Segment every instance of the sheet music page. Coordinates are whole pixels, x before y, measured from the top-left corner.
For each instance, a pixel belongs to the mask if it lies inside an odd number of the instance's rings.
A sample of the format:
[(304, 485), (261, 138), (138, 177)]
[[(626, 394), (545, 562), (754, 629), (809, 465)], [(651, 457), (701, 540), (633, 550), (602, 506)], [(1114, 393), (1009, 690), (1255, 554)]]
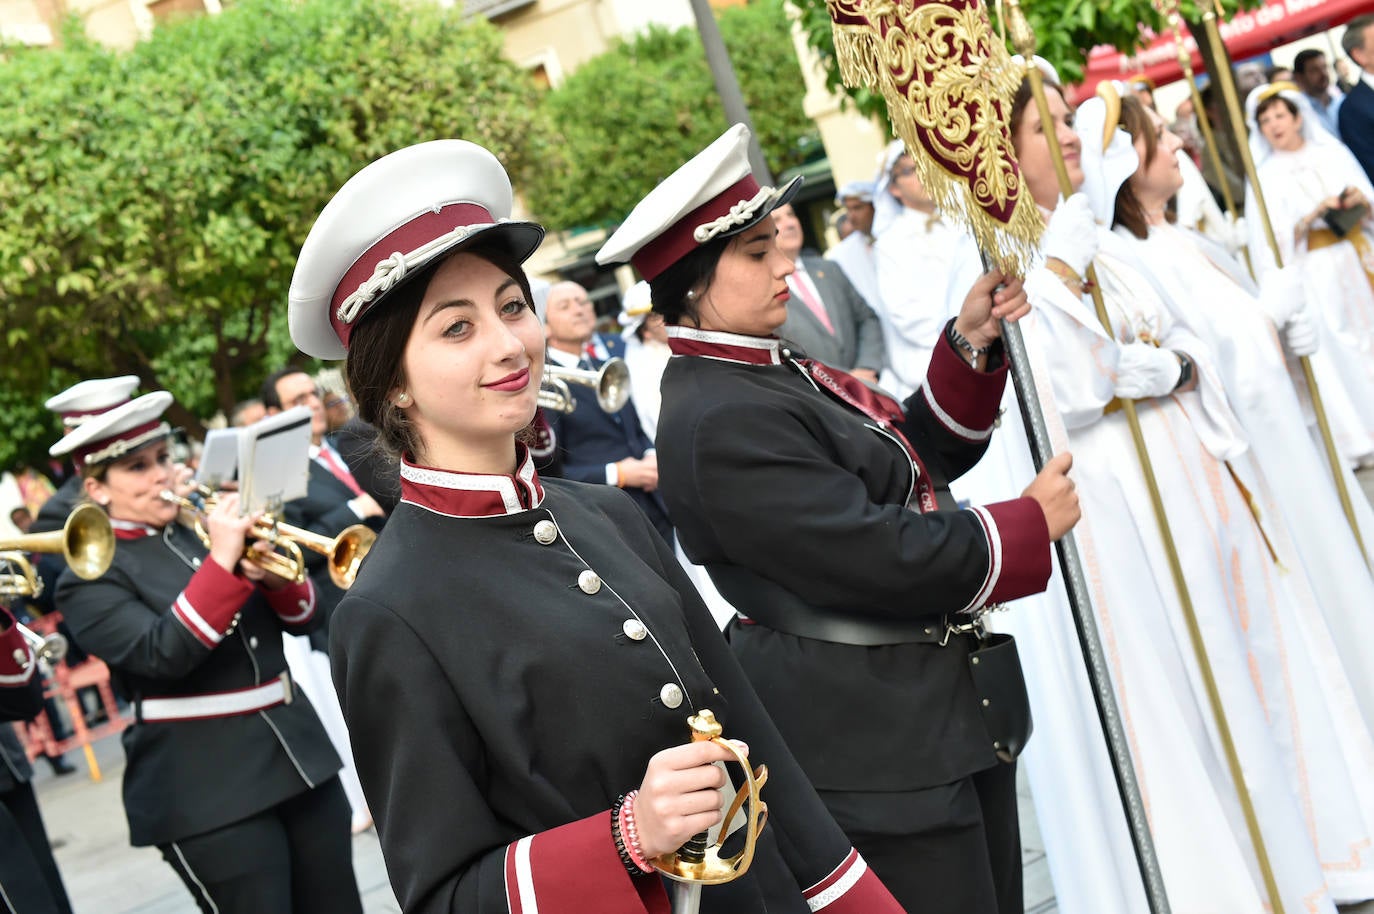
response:
[(239, 451), (239, 428), (231, 427), (220, 429), (212, 429), (207, 432), (201, 457), (195, 476), (196, 481), (211, 488), (218, 489), (225, 483), (234, 480), (237, 471)]
[(265, 418), (239, 431), (239, 464), (240, 502), (243, 513), (269, 511), (279, 515), (283, 503), (305, 496), (307, 492), (311, 427), (311, 410), (305, 406), (299, 406)]

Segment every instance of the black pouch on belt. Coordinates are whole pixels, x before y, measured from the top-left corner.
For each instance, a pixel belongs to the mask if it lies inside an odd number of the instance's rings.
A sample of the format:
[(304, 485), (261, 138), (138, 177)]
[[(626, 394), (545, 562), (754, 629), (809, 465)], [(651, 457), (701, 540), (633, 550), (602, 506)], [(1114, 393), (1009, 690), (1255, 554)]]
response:
[(1012, 636), (1002, 633), (988, 633), (969, 655), (969, 665), (984, 722), (991, 738), (998, 758), (1007, 763), (1014, 761), (1026, 744), (1033, 730), (1032, 718), (1018, 651)]

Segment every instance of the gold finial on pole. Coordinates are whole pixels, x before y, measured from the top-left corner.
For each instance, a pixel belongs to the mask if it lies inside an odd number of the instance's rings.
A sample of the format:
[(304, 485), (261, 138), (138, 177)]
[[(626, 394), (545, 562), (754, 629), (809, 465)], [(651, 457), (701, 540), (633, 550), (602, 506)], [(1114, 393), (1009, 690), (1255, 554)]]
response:
[[(1225, 176), (1224, 166), (1210, 119), (1206, 112), (1201, 93), (1197, 85), (1190, 55), (1185, 43), (1183, 22), (1178, 10), (1178, 0), (1156, 0), (1155, 7), (1165, 18), (1173, 34), (1178, 61), (1185, 80), (1188, 84), (1197, 122), (1209, 157), (1218, 178), (1226, 212), (1231, 217), (1233, 226), (1237, 224), (1241, 216), (1240, 210)], [(1254, 272), (1247, 247), (1241, 246), (1247, 269), (1253, 278)]]
[[(1337, 448), (1310, 357), (1303, 355), (1299, 359), (1339, 500), (1355, 541), (1366, 563), (1370, 563), (1345, 477), (1345, 468)], [(1216, 0), (1209, 0), (1202, 16), (1216, 71), (1214, 78), (1221, 88), (1234, 135), (1239, 139), (1247, 135), (1242, 105), (1238, 95), (1230, 65), (1230, 59), (1221, 36), (1218, 22), (1219, 8)], [(1247, 180), (1252, 191), (1256, 212), (1246, 215), (1260, 220), (1276, 266), (1283, 267), (1283, 259), (1248, 143), (1241, 140), (1238, 144)]]
[[(1284, 908), (1252, 800), (1245, 782), (1243, 768), (1231, 731), (1188, 588), (1134, 402), (1123, 398), (1122, 404), (1163, 543), (1168, 563), (1207, 696), (1209, 706), (1240, 803), (1274, 914), (1284, 914)], [(1009, 29), (1018, 50), (1026, 60), (1028, 77), (1043, 127), (1042, 131), (1055, 163), (1062, 194), (1067, 197), (1074, 192), (1050, 114), (1042, 75), (1034, 63), (1035, 41), (1018, 0), (1008, 0)], [(1116, 336), (1101, 293), (1094, 266), (1090, 263), (1087, 268), (1087, 277), (1099, 319), (1109, 335)]]

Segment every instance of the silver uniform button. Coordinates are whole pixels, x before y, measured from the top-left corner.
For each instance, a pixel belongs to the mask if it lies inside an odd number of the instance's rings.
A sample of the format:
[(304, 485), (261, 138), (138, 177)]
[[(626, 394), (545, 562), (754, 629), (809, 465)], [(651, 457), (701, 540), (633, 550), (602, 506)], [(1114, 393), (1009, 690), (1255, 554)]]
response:
[(676, 709), (682, 704), (684, 697), (682, 689), (676, 683), (667, 683), (661, 688), (659, 697), (663, 704), (670, 709)]
[(581, 572), (578, 577), (578, 586), (585, 593), (592, 595), (598, 593), (602, 585), (602, 581), (594, 571), (588, 569)]
[(13, 658), (17, 665), (25, 669), (29, 664), (28, 659), (28, 653), (24, 650), (16, 648), (13, 652)]
[(258, 638), (255, 636), (250, 636), (249, 641), (249, 647), (255, 650), (258, 646)]
[(551, 520), (541, 520), (535, 526), (533, 532), (534, 537), (539, 544), (544, 545), (552, 544), (557, 538), (558, 534), (556, 525)]
[(625, 635), (632, 640), (637, 641), (643, 640), (647, 634), (647, 629), (641, 621), (632, 618), (625, 621), (621, 627)]

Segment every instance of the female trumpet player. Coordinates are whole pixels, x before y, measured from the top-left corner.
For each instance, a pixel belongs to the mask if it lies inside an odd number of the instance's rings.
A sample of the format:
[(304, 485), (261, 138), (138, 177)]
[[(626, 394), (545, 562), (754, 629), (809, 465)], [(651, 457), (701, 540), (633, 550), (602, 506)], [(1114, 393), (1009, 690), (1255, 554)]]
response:
[(667, 912), (665, 885), (646, 860), (673, 850), (720, 819), (723, 749), (715, 743), (688, 743), (687, 716), (707, 708), (771, 770), (764, 793), (771, 811), (753, 867), (740, 881), (702, 889), (702, 911), (889, 912), (900, 910), (830, 818), (789, 754), (671, 551), (629, 497), (613, 487), (539, 478), (521, 435), (535, 417), (545, 346), (522, 264), (544, 237), (537, 224), (510, 221), (511, 183), (494, 155), (468, 142), (443, 139), (383, 156), (349, 180), (323, 211), (302, 248), (290, 292), (290, 327), (298, 348), (320, 358), (341, 359), (361, 414), (401, 456), (402, 499), (331, 622), (331, 659), (349, 730), (367, 736), (354, 750), (397, 896), (410, 914), (449, 912)]
[(168, 455), (169, 426), (160, 418), (173, 397), (157, 391), (93, 418), (49, 449), (53, 456), (71, 455), (83, 474), (85, 496), (108, 512), (118, 541), (112, 563), (105, 575), (87, 582), (66, 571), (58, 584), (57, 605), (84, 648), (107, 662), (116, 688), (133, 706), (136, 720), (122, 735), (127, 760), (123, 788), (132, 845), (157, 846), (204, 912), (362, 914), (352, 870), (349, 806), (335, 776), (341, 764), (306, 697), (292, 690), (283, 655), (281, 632), (304, 633), (320, 623), (311, 582), (296, 585), (245, 559), (247, 533), (256, 518), (239, 516), (237, 494), (224, 493), (204, 519), (210, 546), (178, 520), (179, 507), (164, 496), (182, 476)]
[(1050, 542), (1068, 532), (1079, 516), (1066, 454), (1053, 460), (1019, 498), (968, 510), (947, 510), (937, 503), (937, 481), (965, 473), (986, 449), (1006, 380), (998, 318), (1017, 319), (1027, 312), (1020, 281), (990, 274), (978, 280), (936, 342), (924, 386), (901, 405), (844, 373), (806, 360), (774, 335), (786, 318), (791, 261), (779, 251), (771, 211), (792, 197), (800, 180), (778, 190), (759, 187), (749, 175), (746, 129), (737, 125), (649, 193), (597, 255), (601, 264), (630, 260), (651, 285), (653, 308), (665, 315), (675, 356), (663, 376), (658, 438), (660, 481), (685, 549), (742, 615), (728, 630), (736, 654), (794, 752), (842, 827), (909, 910), (987, 914), (1021, 912), (1021, 869), (1012, 760), (1029, 731), (1021, 673), (1009, 642), (985, 642), (974, 618), (986, 605), (1044, 590), (1050, 571)]

